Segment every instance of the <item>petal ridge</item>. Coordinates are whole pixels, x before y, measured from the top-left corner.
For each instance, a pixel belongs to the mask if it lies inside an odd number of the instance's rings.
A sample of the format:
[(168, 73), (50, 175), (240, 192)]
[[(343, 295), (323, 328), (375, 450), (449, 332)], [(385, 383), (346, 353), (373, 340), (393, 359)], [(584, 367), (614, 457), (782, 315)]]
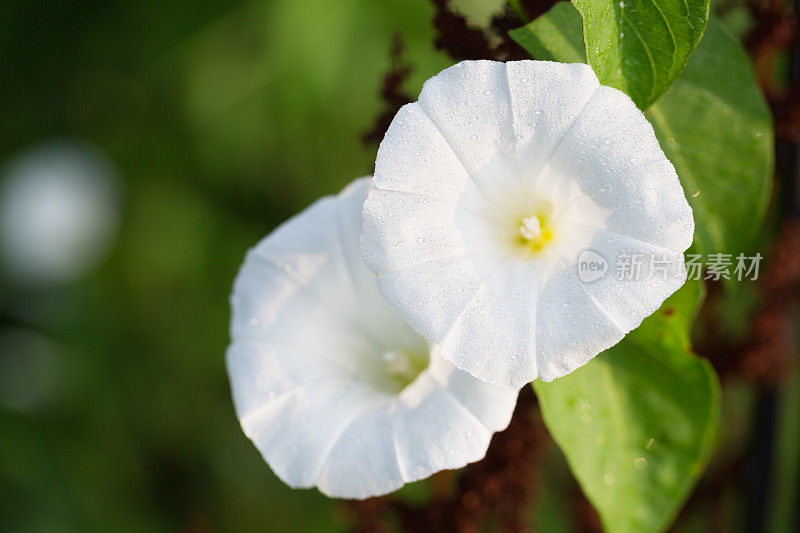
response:
[(450, 148), (453, 153), (460, 162), (475, 186), (481, 193), (485, 200), (495, 204), (495, 195), (491, 192), (493, 187), (478, 177), (478, 173), (471, 165), (467, 163), (466, 159), (459, 149), (457, 149), (454, 142), (438, 122), (426, 108), (421, 101), (417, 101), (419, 107), (439, 132)]

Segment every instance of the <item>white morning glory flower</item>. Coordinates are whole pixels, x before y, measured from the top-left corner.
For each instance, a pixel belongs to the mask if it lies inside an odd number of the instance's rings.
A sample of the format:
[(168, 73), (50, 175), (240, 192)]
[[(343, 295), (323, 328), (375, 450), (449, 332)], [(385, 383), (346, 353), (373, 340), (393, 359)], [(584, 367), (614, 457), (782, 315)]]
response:
[(366, 178), (355, 181), (338, 196), (323, 198), (273, 232), (249, 252), (235, 282), (232, 298), (232, 343), (227, 352), (227, 362), (237, 414), (244, 429), (276, 474), (292, 488), (318, 487), (325, 495), (346, 498), (364, 498), (391, 492), (406, 483), (424, 478), (439, 470), (459, 468), (484, 456), (492, 434), (508, 426), (518, 393), (484, 383), (450, 365), (383, 300), (375, 285), (375, 277), (360, 259), (359, 243), (362, 227), (362, 206), (371, 182)]
[(426, 81), (418, 101), (400, 109), (381, 144), (376, 164), (375, 187), (365, 204), (362, 252), (368, 265), (377, 275), (381, 293), (417, 331), (440, 346), (442, 356), (481, 380), (515, 389), (536, 378), (548, 381), (570, 373), (623, 338), (686, 281), (682, 253), (691, 245), (694, 226), (692, 214), (674, 169), (661, 150), (650, 124), (625, 93), (600, 85), (590, 66), (536, 61), (507, 62), (464, 61)]

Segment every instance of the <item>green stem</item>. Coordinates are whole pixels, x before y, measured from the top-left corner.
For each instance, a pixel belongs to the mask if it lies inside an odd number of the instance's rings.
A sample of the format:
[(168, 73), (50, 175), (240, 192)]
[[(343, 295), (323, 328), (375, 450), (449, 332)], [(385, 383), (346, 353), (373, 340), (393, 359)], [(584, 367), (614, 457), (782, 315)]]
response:
[(517, 15), (520, 19), (522, 21), (525, 23), (529, 22), (530, 20), (526, 13), (522, 7), (520, 0), (506, 0), (509, 6)]

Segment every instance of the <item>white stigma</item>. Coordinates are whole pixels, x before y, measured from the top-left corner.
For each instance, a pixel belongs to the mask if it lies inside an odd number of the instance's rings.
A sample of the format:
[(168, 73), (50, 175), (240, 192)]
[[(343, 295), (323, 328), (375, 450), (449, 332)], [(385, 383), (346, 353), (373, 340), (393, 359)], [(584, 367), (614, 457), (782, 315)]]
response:
[(522, 224), (519, 228), (521, 235), (528, 240), (533, 240), (537, 238), (541, 235), (541, 224), (537, 216), (533, 216), (522, 219)]

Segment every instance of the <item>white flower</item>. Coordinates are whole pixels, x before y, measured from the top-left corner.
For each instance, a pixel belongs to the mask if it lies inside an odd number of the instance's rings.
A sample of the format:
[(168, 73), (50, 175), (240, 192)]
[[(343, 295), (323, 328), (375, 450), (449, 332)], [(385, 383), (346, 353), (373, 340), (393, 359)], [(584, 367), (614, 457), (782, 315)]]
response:
[(364, 498), (394, 491), (407, 482), (422, 479), (439, 470), (461, 467), (484, 456), (492, 433), (507, 427), (518, 393), (480, 382), (449, 364), (382, 299), (375, 285), (375, 277), (360, 259), (361, 211), (371, 180), (361, 178), (336, 197), (323, 198), (273, 232), (249, 252), (235, 283), (232, 298), (232, 343), (226, 356), (236, 409), (245, 433), (249, 436), (277, 475), (288, 485), (299, 488), (316, 487), (333, 497)]
[[(682, 252), (691, 244), (694, 226), (692, 214), (672, 165), (662, 153), (650, 124), (627, 96), (620, 91), (600, 85), (590, 66), (534, 61), (508, 62), (464, 61), (426, 81), (418, 101), (400, 109), (379, 148), (374, 186), (365, 204), (362, 250), (384, 296), (417, 331), (441, 346), (441, 356), (480, 379), (507, 387), (519, 387), (537, 377), (548, 381), (572, 372), (637, 326), (686, 280)], [(664, 279), (643, 275), (639, 279), (620, 281), (613, 275), (625, 254), (657, 255), (674, 265), (673, 274)], [(607, 263), (607, 274), (587, 284), (579, 279), (576, 258), (589, 249)]]

